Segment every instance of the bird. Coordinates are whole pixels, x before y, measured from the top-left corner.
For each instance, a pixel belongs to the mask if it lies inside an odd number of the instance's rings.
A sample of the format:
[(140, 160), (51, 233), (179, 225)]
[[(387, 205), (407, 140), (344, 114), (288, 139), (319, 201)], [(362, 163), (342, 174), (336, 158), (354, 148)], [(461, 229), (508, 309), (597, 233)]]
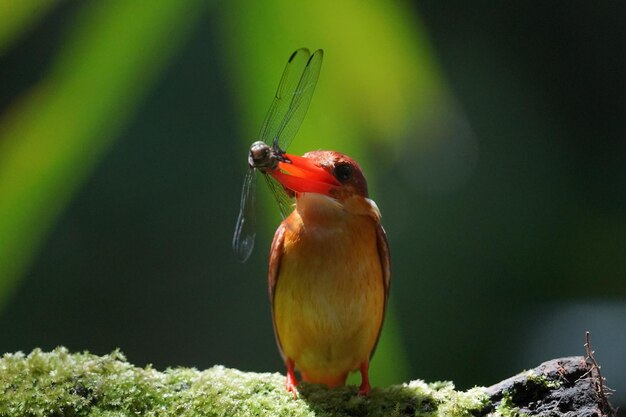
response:
[(280, 225), (276, 231), (270, 249), (268, 283), (275, 339), (287, 370), (286, 389), (296, 397), (298, 381), (295, 374), (297, 369), (303, 381), (325, 385), (330, 388), (344, 385), (349, 373), (358, 370), (362, 376), (358, 395), (370, 394), (369, 366), (381, 333), (388, 299), (391, 280), (391, 267), (388, 241), (381, 223), (381, 214), (375, 202), (369, 198), (365, 176), (356, 161), (340, 152), (319, 150), (299, 156), (284, 153), (277, 167), (266, 172), (279, 182), (291, 196), (295, 197), (295, 209)]

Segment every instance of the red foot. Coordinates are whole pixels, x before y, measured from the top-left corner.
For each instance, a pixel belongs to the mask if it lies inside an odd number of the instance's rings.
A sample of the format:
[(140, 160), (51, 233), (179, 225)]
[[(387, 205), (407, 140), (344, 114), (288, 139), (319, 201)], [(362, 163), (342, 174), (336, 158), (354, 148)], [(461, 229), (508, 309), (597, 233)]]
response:
[(295, 374), (295, 366), (292, 360), (288, 359), (286, 362), (287, 369), (286, 384), (286, 390), (292, 393), (295, 399), (297, 397), (297, 391), (296, 387), (298, 383)]
[(369, 363), (368, 361), (364, 362), (360, 365), (360, 370), (362, 381), (361, 385), (358, 392), (358, 395), (362, 396), (366, 396), (370, 394), (371, 390), (371, 388), (368, 375)]

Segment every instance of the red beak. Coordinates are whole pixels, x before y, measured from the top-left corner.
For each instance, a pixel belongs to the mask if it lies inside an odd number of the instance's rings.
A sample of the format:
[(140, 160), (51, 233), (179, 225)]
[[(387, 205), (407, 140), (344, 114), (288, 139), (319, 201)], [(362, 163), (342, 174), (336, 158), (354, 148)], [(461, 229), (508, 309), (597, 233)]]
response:
[(317, 165), (310, 159), (288, 154), (283, 155), (292, 162), (291, 163), (279, 162), (278, 169), (268, 172), (285, 187), (297, 193), (302, 193), (309, 192), (329, 195), (332, 189), (342, 184), (323, 168)]

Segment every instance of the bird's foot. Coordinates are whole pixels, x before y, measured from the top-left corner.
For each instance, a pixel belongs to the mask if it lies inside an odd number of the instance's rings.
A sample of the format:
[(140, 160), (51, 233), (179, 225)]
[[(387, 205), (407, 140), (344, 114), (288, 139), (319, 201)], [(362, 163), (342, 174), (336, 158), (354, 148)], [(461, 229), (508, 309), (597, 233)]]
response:
[(287, 368), (286, 385), (286, 390), (294, 395), (294, 399), (297, 398), (298, 393), (297, 390), (297, 385), (298, 383), (295, 374), (295, 366), (292, 360), (287, 360), (286, 363)]
[(359, 389), (358, 394), (360, 396), (367, 396), (369, 395), (371, 391), (371, 387), (369, 381), (368, 372), (369, 366), (369, 362), (365, 362), (360, 365), (360, 370), (362, 381), (361, 385)]
[(294, 397), (294, 399), (297, 398), (298, 394), (297, 389), (297, 382), (295, 379), (295, 377), (291, 377), (287, 376), (286, 387), (287, 391), (292, 393)]

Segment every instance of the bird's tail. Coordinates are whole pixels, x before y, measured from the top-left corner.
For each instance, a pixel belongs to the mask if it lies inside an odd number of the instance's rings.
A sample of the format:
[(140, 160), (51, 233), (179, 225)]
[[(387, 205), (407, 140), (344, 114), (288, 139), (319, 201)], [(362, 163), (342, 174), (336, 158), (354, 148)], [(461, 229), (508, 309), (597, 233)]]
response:
[(310, 375), (301, 372), (302, 380), (307, 382), (319, 384), (324, 384), (331, 388), (345, 385), (346, 380), (348, 376), (348, 373), (336, 375), (320, 375), (318, 374), (314, 375)]

